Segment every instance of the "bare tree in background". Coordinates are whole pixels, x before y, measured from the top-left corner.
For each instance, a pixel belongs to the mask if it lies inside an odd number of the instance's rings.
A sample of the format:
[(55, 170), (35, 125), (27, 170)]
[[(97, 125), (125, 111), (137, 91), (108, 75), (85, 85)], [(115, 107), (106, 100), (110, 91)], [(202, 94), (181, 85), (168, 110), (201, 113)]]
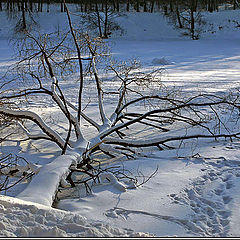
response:
[(179, 28), (185, 30), (182, 35), (185, 35), (190, 36), (193, 40), (197, 40), (200, 36), (202, 31), (202, 27), (205, 23), (201, 13), (202, 9), (199, 2), (196, 0), (187, 0), (189, 1), (179, 2), (181, 1), (176, 1), (174, 5), (175, 9), (168, 14), (167, 15), (175, 25)]
[(123, 35), (123, 30), (117, 22), (116, 20), (118, 17), (124, 15), (118, 12), (120, 11), (116, 11), (116, 6), (111, 6), (108, 1), (104, 1), (104, 3), (102, 3), (102, 7), (100, 8), (98, 3), (96, 2), (94, 5), (94, 10), (90, 10), (85, 14), (80, 17), (84, 18), (82, 19), (82, 23), (87, 26), (85, 27), (88, 29), (97, 30), (98, 32), (98, 36), (102, 38), (109, 38), (110, 35), (111, 37), (112, 32), (118, 32)]

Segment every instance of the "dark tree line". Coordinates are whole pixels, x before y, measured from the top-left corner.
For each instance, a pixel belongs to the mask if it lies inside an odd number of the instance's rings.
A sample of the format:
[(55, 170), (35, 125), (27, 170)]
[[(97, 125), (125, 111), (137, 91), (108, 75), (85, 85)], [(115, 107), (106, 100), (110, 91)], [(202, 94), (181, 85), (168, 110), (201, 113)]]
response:
[[(210, 12), (217, 11), (219, 7), (224, 4), (231, 4), (233, 9), (237, 9), (239, 6), (238, 0), (186, 0), (188, 1), (180, 0), (66, 0), (66, 3), (73, 3), (79, 5), (79, 11), (83, 12), (96, 11), (96, 5), (100, 11), (104, 11), (106, 3), (113, 9), (111, 10), (118, 12), (122, 11), (151, 12), (157, 12), (162, 11), (166, 14), (168, 14), (184, 7), (188, 2), (195, 2), (195, 8), (198, 7), (202, 9)], [(65, 11), (64, 6), (62, 0), (0, 0), (0, 11), (6, 10), (11, 11), (22, 11), (23, 7), (31, 11), (35, 11), (40, 12), (45, 11), (50, 12), (49, 4), (59, 4), (60, 11)]]
[[(220, 7), (226, 7), (234, 9), (239, 8), (238, 0), (65, 0), (66, 3), (75, 5), (77, 11), (85, 13), (86, 22), (89, 22), (91, 27), (94, 27), (98, 29), (98, 35), (103, 38), (108, 38), (111, 32), (120, 28), (114, 22), (114, 18), (118, 15), (123, 12), (160, 12), (169, 18), (173, 25), (184, 30), (183, 34), (189, 35), (192, 39), (198, 39), (201, 31), (200, 29), (203, 22), (201, 16), (201, 11), (210, 11), (208, 12), (218, 11)], [(30, 13), (37, 12), (50, 12), (50, 6), (54, 4), (56, 10), (56, 6), (59, 7), (59, 11), (63, 12), (66, 11), (64, 4), (64, 0), (0, 0), (0, 11), (6, 10), (14, 17), (18, 16), (19, 20), (17, 26), (17, 31), (27, 30), (28, 25), (27, 18), (30, 22), (35, 21)]]

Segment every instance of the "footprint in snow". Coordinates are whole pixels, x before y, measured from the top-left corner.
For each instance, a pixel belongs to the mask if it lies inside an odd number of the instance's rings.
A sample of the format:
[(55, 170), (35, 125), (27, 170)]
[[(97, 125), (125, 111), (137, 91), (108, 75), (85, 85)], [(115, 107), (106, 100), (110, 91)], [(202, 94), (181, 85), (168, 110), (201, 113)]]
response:
[(226, 183), (226, 189), (231, 189), (234, 185), (235, 184), (231, 181), (230, 183), (230, 181)]
[(227, 192), (234, 186), (234, 177), (240, 177), (240, 171), (239, 162), (228, 160), (224, 158), (216, 158), (214, 159), (209, 159), (204, 162), (206, 166), (204, 173), (201, 177), (195, 179), (188, 187), (178, 194), (172, 193), (169, 196), (173, 203), (188, 205), (192, 209), (193, 213), (191, 216), (193, 222), (203, 230), (199, 232), (199, 236), (224, 237), (228, 236), (229, 226), (229, 218), (232, 214), (229, 208), (228, 204), (230, 204), (233, 199)]
[(232, 199), (232, 197), (228, 196), (224, 196), (222, 197), (223, 199), (224, 204), (228, 204)]

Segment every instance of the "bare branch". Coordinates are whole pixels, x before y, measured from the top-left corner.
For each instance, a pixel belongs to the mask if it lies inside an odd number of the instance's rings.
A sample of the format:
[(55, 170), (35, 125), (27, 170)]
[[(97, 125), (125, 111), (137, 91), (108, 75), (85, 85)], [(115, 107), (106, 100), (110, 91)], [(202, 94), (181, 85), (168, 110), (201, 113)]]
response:
[(83, 75), (83, 68), (81, 54), (80, 48), (78, 44), (77, 38), (76, 37), (76, 33), (75, 35), (71, 20), (68, 8), (64, 0), (64, 7), (65, 7), (68, 19), (68, 21), (71, 33), (74, 41), (78, 56), (78, 59), (80, 71), (80, 84), (79, 88), (78, 105), (78, 113), (77, 117), (79, 122), (80, 122), (80, 118), (82, 110), (82, 101), (83, 83), (84, 80)]
[(157, 109), (150, 111), (147, 112), (136, 118), (125, 123), (119, 124), (107, 130), (100, 134), (100, 138), (103, 139), (107, 136), (114, 132), (123, 128), (129, 126), (142, 120), (149, 116), (154, 115), (152, 114), (171, 112), (177, 110), (178, 110), (191, 107), (196, 107), (211, 106), (223, 104), (228, 104), (237, 108), (239, 108), (239, 106), (231, 102), (229, 102), (225, 100), (220, 100), (222, 101), (214, 102), (196, 103), (189, 103), (178, 105), (174, 107), (171, 107), (163, 109)]
[(153, 139), (146, 141), (148, 140), (134, 140), (126, 140), (110, 138), (105, 138), (104, 141), (105, 144), (110, 144), (119, 145), (127, 147), (146, 147), (157, 146), (161, 144), (164, 144), (168, 142), (185, 140), (189, 139), (200, 138), (231, 138), (229, 139), (236, 138), (240, 138), (240, 132), (236, 132), (238, 133), (226, 134), (222, 134), (208, 135), (200, 134), (184, 136), (167, 136)]

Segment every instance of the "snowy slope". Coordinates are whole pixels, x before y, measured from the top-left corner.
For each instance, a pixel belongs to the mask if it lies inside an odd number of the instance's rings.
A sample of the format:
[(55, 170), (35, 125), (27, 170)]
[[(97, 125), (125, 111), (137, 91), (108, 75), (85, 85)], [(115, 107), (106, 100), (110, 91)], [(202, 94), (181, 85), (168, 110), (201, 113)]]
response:
[[(181, 40), (188, 39), (191, 38), (182, 34), (185, 30), (179, 29), (172, 24), (169, 18), (160, 13), (139, 13), (126, 13), (122, 14), (114, 20), (118, 23), (123, 30), (123, 34), (120, 32), (112, 33), (111, 38), (115, 39), (144, 41), (149, 40)], [(203, 19), (205, 23), (202, 27), (202, 31), (200, 35), (200, 39), (240, 39), (240, 26), (239, 28), (240, 20), (240, 10), (235, 10), (233, 11), (224, 11), (209, 13), (201, 13)], [(60, 12), (53, 9), (50, 15), (46, 12), (33, 13), (34, 22), (30, 22), (30, 29), (45, 32), (57, 31), (66, 28), (66, 14)], [(1, 21), (0, 32), (0, 39), (6, 39), (11, 37), (14, 32), (17, 20), (8, 16), (5, 12), (0, 12)], [(81, 14), (77, 15), (72, 15), (72, 19), (75, 24), (81, 27), (80, 22)]]
[(204, 26), (203, 32), (201, 38), (212, 39), (229, 39), (227, 40), (235, 39), (239, 39), (240, 37), (240, 21), (239, 10), (235, 10), (237, 11), (224, 11), (209, 13), (203, 13), (203, 18), (206, 22), (206, 26)]

